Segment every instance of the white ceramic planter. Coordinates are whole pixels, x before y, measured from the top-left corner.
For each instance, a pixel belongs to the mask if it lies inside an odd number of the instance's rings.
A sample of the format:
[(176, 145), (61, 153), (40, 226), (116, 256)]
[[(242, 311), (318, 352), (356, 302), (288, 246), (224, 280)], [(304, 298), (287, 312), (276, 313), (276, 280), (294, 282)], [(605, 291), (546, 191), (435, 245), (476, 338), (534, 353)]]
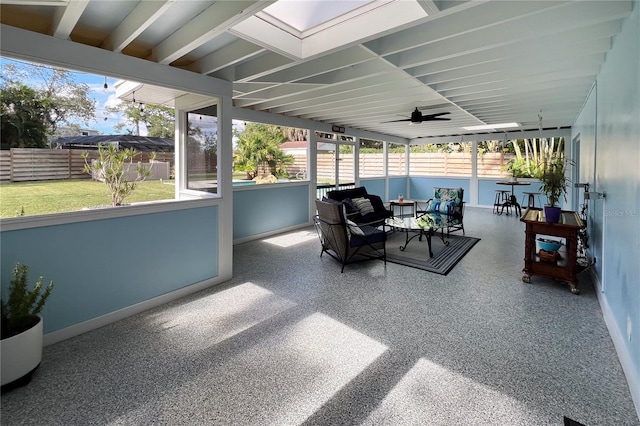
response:
[(22, 333), (0, 341), (1, 369), (1, 385), (3, 386), (22, 378), (32, 372), (40, 363), (42, 358), (43, 338), (43, 320), (39, 315), (39, 320), (37, 324), (30, 329)]

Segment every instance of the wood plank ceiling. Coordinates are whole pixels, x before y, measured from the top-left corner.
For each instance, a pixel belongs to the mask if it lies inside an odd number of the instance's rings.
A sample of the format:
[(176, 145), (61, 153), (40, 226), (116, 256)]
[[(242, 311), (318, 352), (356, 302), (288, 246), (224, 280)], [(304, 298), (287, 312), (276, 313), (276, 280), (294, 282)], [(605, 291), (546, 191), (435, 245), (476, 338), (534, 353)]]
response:
[[(527, 1), (345, 0), (341, 2), (309, 0), (284, 5), (275, 1), (89, 0), (1, 0), (0, 19), (1, 23), (234, 82), (234, 106), (309, 119), (411, 139), (429, 136), (459, 135), (466, 133), (465, 126), (514, 122), (522, 129), (538, 129), (538, 113), (542, 110), (545, 128), (571, 127), (589, 92), (604, 61), (634, 4), (629, 0)], [(390, 121), (408, 118), (416, 107), (424, 114), (446, 112), (451, 121), (428, 121), (417, 124)], [(327, 21), (308, 23), (333, 10), (339, 15)], [(287, 9), (308, 21), (287, 21)], [(136, 97), (141, 100), (145, 94), (137, 92)]]

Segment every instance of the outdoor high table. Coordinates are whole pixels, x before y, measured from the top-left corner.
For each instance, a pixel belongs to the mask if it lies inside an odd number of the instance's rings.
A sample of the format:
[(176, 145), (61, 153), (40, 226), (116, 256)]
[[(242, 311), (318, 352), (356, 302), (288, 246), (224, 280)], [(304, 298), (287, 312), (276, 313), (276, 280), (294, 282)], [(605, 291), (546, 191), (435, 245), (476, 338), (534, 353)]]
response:
[(531, 182), (522, 182), (514, 180), (512, 181), (500, 181), (496, 183), (499, 185), (511, 185), (511, 194), (508, 201), (507, 201), (502, 204), (502, 212), (506, 206), (507, 210), (508, 215), (509, 207), (513, 206), (516, 214), (520, 217), (522, 213), (520, 204), (517, 201), (517, 197), (515, 196), (514, 189), (515, 186), (529, 186)]
[(403, 200), (396, 199), (398, 200), (390, 200), (389, 204), (390, 210), (395, 218), (395, 207), (399, 207), (400, 213), (399, 217), (404, 217), (404, 207), (411, 207), (411, 216), (416, 217), (416, 201), (407, 199), (401, 199)]

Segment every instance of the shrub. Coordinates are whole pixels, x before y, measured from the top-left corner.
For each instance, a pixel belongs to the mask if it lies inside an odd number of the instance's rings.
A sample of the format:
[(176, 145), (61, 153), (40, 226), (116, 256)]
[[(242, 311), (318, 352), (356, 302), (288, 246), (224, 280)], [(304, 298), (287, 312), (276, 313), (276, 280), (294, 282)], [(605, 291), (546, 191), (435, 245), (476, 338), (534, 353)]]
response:
[(35, 318), (41, 311), (52, 291), (53, 287), (52, 280), (46, 288), (42, 288), (43, 277), (40, 276), (32, 290), (28, 290), (27, 285), (28, 266), (17, 262), (13, 271), (13, 278), (10, 284), (8, 300), (0, 300), (1, 318), (2, 338), (6, 338), (20, 333), (28, 329), (37, 322)]
[[(115, 144), (110, 144), (106, 147), (99, 143), (98, 148), (98, 158), (90, 163), (88, 161), (88, 154), (86, 151), (82, 154), (85, 161), (85, 172), (93, 176), (99, 176), (107, 184), (111, 197), (112, 206), (120, 206), (126, 197), (137, 188), (138, 183), (143, 181), (151, 175), (151, 167), (146, 167), (138, 163), (136, 167), (137, 178), (133, 181), (129, 181), (126, 175), (125, 168), (125, 164), (132, 164), (134, 158), (140, 153), (133, 148), (127, 148), (120, 151)], [(151, 162), (155, 161), (155, 153), (152, 154)]]

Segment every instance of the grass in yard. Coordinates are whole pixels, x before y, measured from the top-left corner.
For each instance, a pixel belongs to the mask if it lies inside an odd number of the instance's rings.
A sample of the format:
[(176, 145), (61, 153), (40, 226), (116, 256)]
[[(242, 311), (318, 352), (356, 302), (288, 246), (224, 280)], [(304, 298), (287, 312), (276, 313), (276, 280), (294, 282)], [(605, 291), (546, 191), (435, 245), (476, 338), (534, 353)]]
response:
[[(24, 207), (24, 214), (28, 216), (81, 210), (85, 207), (103, 206), (112, 204), (106, 184), (97, 181), (87, 180), (62, 180), (58, 181), (47, 181), (4, 183), (0, 185), (0, 218), (17, 217)], [(175, 187), (172, 181), (162, 183), (154, 180), (141, 182), (131, 195), (124, 199), (124, 203), (171, 199), (175, 199)]]

